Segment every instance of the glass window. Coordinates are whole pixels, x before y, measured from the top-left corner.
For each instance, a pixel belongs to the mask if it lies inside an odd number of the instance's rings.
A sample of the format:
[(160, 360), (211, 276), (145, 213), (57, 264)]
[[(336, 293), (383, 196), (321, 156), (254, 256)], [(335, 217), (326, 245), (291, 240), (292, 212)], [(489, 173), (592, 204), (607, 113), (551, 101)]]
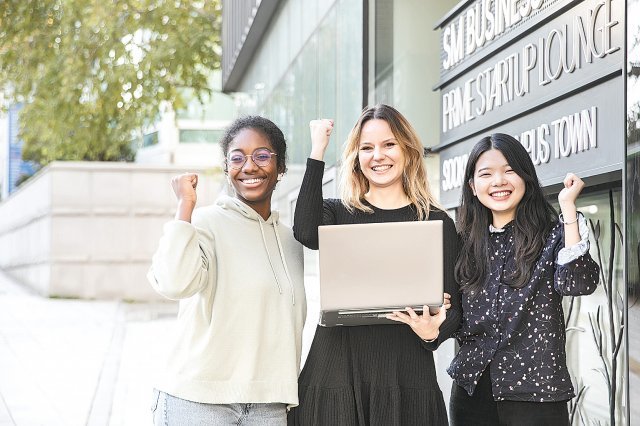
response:
[(431, 146), (439, 143), (439, 116), (440, 102), (438, 92), (433, 91), (433, 87), (439, 82), (440, 41), (439, 32), (433, 30), (433, 25), (459, 2), (456, 0), (446, 0), (435, 2), (427, 2), (420, 0), (376, 0), (372, 5), (369, 16), (370, 25), (369, 62), (369, 103), (387, 103), (398, 109), (414, 126), (424, 145)]
[(375, 39), (374, 64), (374, 83), (375, 87), (374, 94), (375, 103), (383, 103), (394, 105), (393, 78), (394, 52), (393, 48), (394, 44), (394, 27), (393, 22), (394, 0), (376, 0), (374, 12)]
[[(305, 164), (311, 149), (309, 138), (309, 121), (318, 118), (335, 118), (334, 136), (324, 158), (328, 167), (335, 165), (347, 135), (362, 109), (362, 56), (362, 42), (363, 9), (362, 2), (347, 0), (339, 0), (318, 6), (314, 3), (296, 0), (286, 3), (282, 10), (290, 14), (291, 37), (302, 38), (301, 50), (295, 55), (283, 74), (278, 79), (272, 90), (248, 90), (253, 87), (263, 87), (259, 75), (263, 76), (269, 66), (266, 59), (276, 55), (268, 53), (274, 48), (263, 49), (265, 53), (253, 62), (245, 82), (246, 96), (242, 99), (244, 112), (262, 114), (272, 119), (283, 131), (288, 142), (288, 153), (290, 164)], [(270, 33), (264, 43), (271, 46), (277, 46), (278, 37)], [(295, 50), (298, 44), (294, 43), (287, 48)], [(299, 28), (300, 16), (303, 23)]]
[(342, 150), (343, 144), (359, 116), (363, 106), (362, 102), (364, 90), (363, 85), (363, 59), (364, 55), (362, 33), (362, 24), (363, 16), (362, 3), (348, 0), (344, 0), (339, 3), (337, 18), (337, 34), (336, 61), (337, 65), (336, 86), (336, 114), (337, 120), (333, 129), (335, 153), (335, 160), (339, 160)]
[(302, 92), (300, 97), (302, 112), (302, 121), (301, 126), (302, 130), (301, 139), (301, 150), (299, 152), (300, 156), (294, 160), (298, 163), (304, 163), (310, 151), (308, 124), (309, 121), (318, 117), (318, 81), (319, 77), (318, 66), (318, 33), (316, 32), (311, 37), (303, 50), (300, 58), (301, 68)]
[(640, 400), (640, 243), (640, 88), (640, 0), (627, 0), (627, 74), (627, 115), (626, 119), (627, 123), (626, 209), (627, 273), (627, 288), (629, 360), (629, 388), (630, 416), (628, 424), (638, 424), (640, 420), (640, 404), (632, 402)]
[(158, 136), (158, 131), (143, 135), (142, 142), (142, 146), (145, 147), (156, 145), (157, 145), (159, 141)]
[[(367, 98), (370, 105), (377, 103), (387, 103), (399, 110), (410, 122), (425, 146), (433, 146), (440, 143), (440, 103), (439, 92), (433, 90), (440, 78), (440, 32), (433, 30), (433, 25), (458, 4), (458, 0), (427, 1), (419, 0), (377, 0), (369, 2), (369, 27), (368, 94)], [(439, 169), (436, 165), (436, 157), (427, 161), (429, 183), (435, 195), (439, 197)], [(446, 398), (448, 389), (443, 389)]]
[(179, 131), (179, 143), (218, 143), (223, 136), (224, 132), (223, 130), (183, 130), (185, 129)]
[[(610, 189), (581, 195), (577, 201), (578, 210), (585, 214), (590, 228), (590, 254), (600, 267), (600, 282), (595, 292), (591, 295), (579, 297), (565, 297), (563, 303), (567, 333), (567, 361), (577, 397), (570, 401), (569, 409), (575, 425), (583, 423), (580, 419), (587, 419), (594, 424), (626, 424), (625, 393), (626, 382), (625, 340), (620, 338), (623, 331), (624, 305), (622, 297), (625, 291), (623, 271), (624, 257), (622, 241), (622, 197), (621, 186)], [(558, 209), (557, 198), (553, 196), (554, 206)]]

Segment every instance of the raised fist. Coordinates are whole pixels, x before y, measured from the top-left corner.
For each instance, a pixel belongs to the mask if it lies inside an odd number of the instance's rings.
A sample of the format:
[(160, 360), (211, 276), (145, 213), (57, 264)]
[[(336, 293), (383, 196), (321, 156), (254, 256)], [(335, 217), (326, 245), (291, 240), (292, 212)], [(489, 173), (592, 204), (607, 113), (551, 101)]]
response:
[(313, 120), (309, 123), (312, 146), (312, 153), (311, 158), (321, 160), (328, 145), (330, 136), (332, 132), (334, 122), (330, 119), (316, 119), (318, 120)]
[(197, 198), (196, 189), (198, 181), (198, 177), (197, 174), (191, 173), (185, 173), (174, 177), (171, 179), (171, 185), (176, 196), (179, 202), (189, 202), (195, 205)]

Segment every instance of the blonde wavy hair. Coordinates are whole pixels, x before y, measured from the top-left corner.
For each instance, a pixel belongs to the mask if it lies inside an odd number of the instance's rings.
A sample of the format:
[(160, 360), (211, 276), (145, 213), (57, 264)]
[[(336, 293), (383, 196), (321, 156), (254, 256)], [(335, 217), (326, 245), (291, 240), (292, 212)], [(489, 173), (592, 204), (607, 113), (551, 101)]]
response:
[(369, 190), (369, 183), (360, 168), (358, 156), (362, 128), (367, 121), (378, 119), (386, 121), (404, 154), (405, 160), (402, 179), (404, 192), (416, 208), (419, 220), (427, 220), (431, 207), (443, 209), (433, 195), (428, 182), (426, 168), (423, 161), (424, 149), (415, 130), (404, 116), (393, 107), (383, 104), (378, 104), (374, 106), (365, 108), (349, 134), (342, 154), (340, 180), (341, 203), (352, 213), (355, 209), (369, 213), (373, 213), (372, 209), (363, 203), (364, 197)]

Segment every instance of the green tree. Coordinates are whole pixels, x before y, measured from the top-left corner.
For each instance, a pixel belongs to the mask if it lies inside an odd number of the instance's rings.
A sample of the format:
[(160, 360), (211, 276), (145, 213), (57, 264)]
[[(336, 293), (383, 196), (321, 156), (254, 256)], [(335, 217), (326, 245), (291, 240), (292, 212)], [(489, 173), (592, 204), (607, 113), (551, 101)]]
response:
[(0, 0), (0, 88), (8, 102), (24, 102), (25, 106), (20, 115), (21, 138), (25, 141), (23, 157), (43, 165), (55, 160), (132, 160), (131, 142), (135, 131), (156, 118), (162, 101), (168, 101), (175, 109), (181, 106), (180, 91), (188, 87), (200, 95), (208, 92), (210, 72), (220, 66), (220, 50), (221, 7), (219, 0)]

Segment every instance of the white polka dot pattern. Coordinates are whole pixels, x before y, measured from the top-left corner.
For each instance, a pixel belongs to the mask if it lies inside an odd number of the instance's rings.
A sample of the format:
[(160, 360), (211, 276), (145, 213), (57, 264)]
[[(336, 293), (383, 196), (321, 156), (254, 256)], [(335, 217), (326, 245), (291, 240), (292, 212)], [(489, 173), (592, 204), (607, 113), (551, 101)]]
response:
[(564, 264), (557, 264), (558, 253), (564, 246), (563, 224), (558, 223), (551, 231), (527, 285), (519, 289), (514, 289), (502, 282), (505, 272), (513, 271), (518, 260), (514, 258), (513, 227), (511, 223), (502, 230), (491, 229), (488, 247), (490, 264), (488, 281), (480, 294), (462, 294), (463, 320), (462, 327), (456, 335), (461, 347), (448, 370), (452, 378), (471, 395), (485, 368), (490, 367), (493, 393), (495, 400), (537, 401), (542, 402), (568, 400), (575, 395), (566, 365), (564, 316), (562, 308), (562, 297), (568, 295), (574, 296), (590, 294), (595, 290), (599, 280), (599, 268), (587, 251)]

